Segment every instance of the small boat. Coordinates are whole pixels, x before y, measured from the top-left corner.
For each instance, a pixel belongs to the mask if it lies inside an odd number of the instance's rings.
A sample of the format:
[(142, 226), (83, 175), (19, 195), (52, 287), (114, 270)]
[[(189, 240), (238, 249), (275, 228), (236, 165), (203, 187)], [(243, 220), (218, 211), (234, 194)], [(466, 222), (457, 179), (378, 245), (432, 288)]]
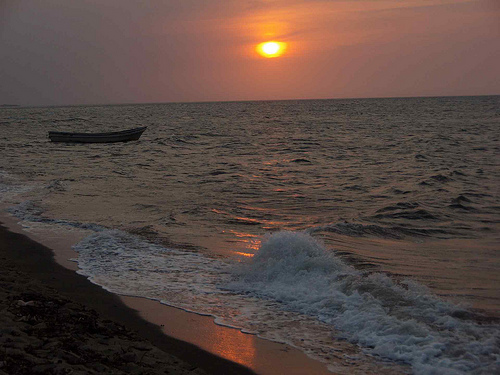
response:
[(124, 142), (138, 140), (147, 127), (140, 127), (138, 128), (115, 132), (99, 133), (77, 133), (67, 132), (49, 131), (48, 136), (52, 142), (93, 143), (101, 143)]

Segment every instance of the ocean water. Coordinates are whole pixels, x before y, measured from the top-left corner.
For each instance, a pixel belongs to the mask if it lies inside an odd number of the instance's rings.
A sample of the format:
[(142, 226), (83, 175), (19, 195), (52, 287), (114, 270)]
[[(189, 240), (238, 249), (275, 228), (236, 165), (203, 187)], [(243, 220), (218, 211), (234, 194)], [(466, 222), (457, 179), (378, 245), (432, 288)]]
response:
[[(215, 322), (294, 346), (333, 367), (332, 358), (347, 356), (352, 363), (369, 358), (419, 374), (500, 373), (500, 165), (500, 96), (469, 97), (288, 101), (14, 108), (0, 108), (0, 201), (27, 226), (85, 232), (85, 238), (77, 245), (79, 273), (114, 293), (155, 299), (186, 310), (214, 316)], [(149, 127), (138, 142), (115, 144), (76, 144), (50, 143), (46, 135), (48, 130), (89, 132), (119, 130), (142, 125)]]

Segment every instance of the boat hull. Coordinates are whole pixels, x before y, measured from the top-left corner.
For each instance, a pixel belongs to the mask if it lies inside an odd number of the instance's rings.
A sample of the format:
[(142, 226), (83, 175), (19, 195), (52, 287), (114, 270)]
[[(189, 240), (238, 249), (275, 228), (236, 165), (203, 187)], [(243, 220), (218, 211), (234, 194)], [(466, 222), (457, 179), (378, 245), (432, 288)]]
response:
[(48, 136), (52, 142), (86, 143), (102, 143), (125, 142), (138, 140), (147, 127), (142, 127), (117, 132), (99, 133), (75, 133), (65, 132), (49, 131)]

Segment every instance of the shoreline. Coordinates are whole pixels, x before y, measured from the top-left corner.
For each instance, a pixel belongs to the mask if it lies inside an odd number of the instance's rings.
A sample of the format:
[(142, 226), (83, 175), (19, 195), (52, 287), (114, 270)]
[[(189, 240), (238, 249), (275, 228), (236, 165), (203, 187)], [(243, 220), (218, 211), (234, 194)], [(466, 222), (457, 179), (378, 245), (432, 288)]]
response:
[[(172, 370), (179, 371), (186, 369), (203, 369), (202, 373), (216, 374), (221, 372), (239, 374), (255, 374), (251, 370), (235, 363), (216, 356), (201, 349), (192, 344), (164, 335), (158, 327), (153, 324), (142, 319), (137, 312), (128, 307), (115, 295), (90, 282), (84, 277), (75, 272), (63, 267), (55, 262), (50, 249), (22, 234), (16, 233), (7, 229), (3, 222), (0, 222), (0, 252), (2, 260), (2, 275), (8, 275), (2, 278), (2, 284), (7, 285), (6, 290), (11, 290), (15, 294), (15, 289), (8, 286), (10, 284), (22, 283), (18, 293), (41, 294), (44, 300), (48, 294), (53, 293), (56, 300), (60, 299), (67, 300), (72, 304), (82, 305), (84, 310), (89, 310), (97, 312), (99, 319), (108, 320), (125, 327), (126, 331), (131, 332), (139, 337), (137, 341), (145, 341), (151, 344), (173, 363)], [(12, 306), (8, 301), (17, 296), (7, 295), (2, 304)], [(1, 327), (5, 329), (16, 329), (12, 327)], [(33, 285), (22, 286), (27, 282)], [(2, 313), (2, 321), (6, 315)], [(30, 305), (29, 301), (23, 301)], [(24, 323), (21, 319), (18, 323)]]
[[(80, 239), (71, 236), (55, 237), (42, 236), (28, 232), (20, 225), (17, 219), (4, 212), (0, 216), (0, 241), (2, 258), (9, 259), (23, 272), (47, 286), (54, 289), (64, 297), (74, 300), (97, 312), (102, 318), (112, 320), (126, 327), (165, 352), (209, 373), (254, 374), (282, 374), (299, 375), (305, 372), (312, 375), (325, 375), (332, 374), (324, 364), (307, 356), (301, 351), (288, 345), (263, 339), (251, 334), (246, 334), (237, 329), (216, 325), (213, 318), (192, 313), (162, 304), (157, 301), (136, 297), (120, 296), (107, 291), (98, 285), (92, 283), (84, 276), (77, 274), (78, 268), (76, 262), (68, 260), (78, 255), (70, 247)], [(340, 368), (346, 365), (339, 363)]]

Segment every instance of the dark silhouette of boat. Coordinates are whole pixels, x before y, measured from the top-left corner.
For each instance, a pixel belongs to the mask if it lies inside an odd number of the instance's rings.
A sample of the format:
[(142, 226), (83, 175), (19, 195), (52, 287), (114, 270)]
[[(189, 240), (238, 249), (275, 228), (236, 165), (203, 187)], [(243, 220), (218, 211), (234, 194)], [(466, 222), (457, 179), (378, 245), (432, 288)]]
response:
[(91, 143), (101, 143), (124, 142), (138, 140), (147, 127), (140, 127), (138, 128), (115, 132), (99, 133), (77, 133), (67, 132), (49, 131), (48, 136), (52, 142)]

